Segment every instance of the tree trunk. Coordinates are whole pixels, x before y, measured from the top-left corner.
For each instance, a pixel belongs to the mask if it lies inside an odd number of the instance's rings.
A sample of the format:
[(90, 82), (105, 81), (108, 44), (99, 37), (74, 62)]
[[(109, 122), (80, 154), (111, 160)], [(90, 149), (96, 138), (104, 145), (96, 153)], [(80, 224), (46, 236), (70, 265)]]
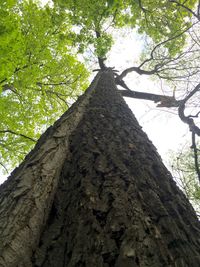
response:
[(0, 189), (0, 232), (0, 266), (9, 267), (76, 267), (140, 267), (162, 267), (166, 266), (183, 267), (200, 267), (200, 226), (193, 209), (184, 195), (177, 187), (170, 174), (164, 166), (154, 147), (140, 127), (130, 110), (116, 89), (113, 74), (111, 70), (99, 72), (87, 91), (70, 110), (63, 115), (41, 138), (35, 148), (27, 157), (23, 163)]

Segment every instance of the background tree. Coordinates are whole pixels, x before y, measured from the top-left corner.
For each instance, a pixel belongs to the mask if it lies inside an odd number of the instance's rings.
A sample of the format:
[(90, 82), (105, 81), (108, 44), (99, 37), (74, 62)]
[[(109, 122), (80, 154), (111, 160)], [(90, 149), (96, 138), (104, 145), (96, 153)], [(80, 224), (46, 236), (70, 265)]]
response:
[[(198, 217), (200, 216), (200, 191), (198, 178), (197, 178), (195, 169), (194, 164), (194, 157), (193, 148), (187, 146), (178, 151), (177, 154), (172, 153), (171, 158), (172, 173), (175, 180), (192, 204), (195, 210)], [(198, 153), (199, 155), (199, 150)]]

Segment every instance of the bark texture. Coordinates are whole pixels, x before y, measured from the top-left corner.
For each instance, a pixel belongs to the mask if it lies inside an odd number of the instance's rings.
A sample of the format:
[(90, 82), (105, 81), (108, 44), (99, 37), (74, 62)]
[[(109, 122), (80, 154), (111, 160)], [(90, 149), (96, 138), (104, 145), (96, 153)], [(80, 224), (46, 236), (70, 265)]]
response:
[(199, 225), (193, 211), (185, 197), (176, 186), (169, 173), (163, 165), (154, 147), (143, 132), (129, 109), (117, 92), (111, 72), (107, 71), (101, 75), (91, 97), (86, 111), (76, 129), (70, 137), (70, 155), (64, 164), (58, 189), (49, 219), (48, 226), (45, 230), (40, 240), (40, 244), (34, 256), (34, 266), (65, 266), (70, 267), (95, 266), (99, 267), (126, 266), (200, 266), (200, 236)]
[(170, 174), (163, 164), (154, 147), (140, 127), (132, 113), (116, 89), (112, 70), (106, 70), (99, 73), (87, 92), (71, 110), (65, 114), (41, 140), (35, 149), (19, 169), (1, 189), (0, 212), (1, 212), (0, 229), (3, 233), (0, 243), (0, 266), (37, 267), (146, 267), (196, 267), (200, 266), (200, 225), (191, 206), (185, 196), (177, 187)]
[(79, 99), (75, 105), (68, 111), (51, 127), (42, 135), (33, 151), (26, 157), (24, 161), (12, 174), (4, 184), (0, 186), (0, 267), (27, 267), (32, 266), (32, 262), (31, 257), (38, 243), (41, 233), (45, 227), (45, 224), (54, 198), (63, 164), (69, 152), (69, 137), (77, 126), (83, 115), (87, 106), (91, 92), (96, 85), (97, 77), (88, 89), (86, 94)]

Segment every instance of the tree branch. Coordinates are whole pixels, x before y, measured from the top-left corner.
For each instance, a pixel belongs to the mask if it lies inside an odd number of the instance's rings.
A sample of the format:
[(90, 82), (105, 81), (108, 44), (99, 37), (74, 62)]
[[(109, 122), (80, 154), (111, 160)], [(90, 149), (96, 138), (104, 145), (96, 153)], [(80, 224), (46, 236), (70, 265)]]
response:
[(117, 78), (118, 80), (122, 80), (126, 75), (133, 71), (139, 74), (140, 75), (148, 75), (157, 74), (160, 70), (161, 68), (174, 60), (176, 60), (176, 57), (175, 59), (171, 59), (171, 58), (166, 62), (156, 64), (152, 70), (145, 70), (141, 69), (145, 64), (153, 60), (154, 60), (154, 52), (160, 47), (168, 42), (169, 42), (179, 37), (189, 30), (193, 25), (191, 25), (191, 26), (181, 32), (157, 44), (152, 50), (150, 54), (150, 57), (142, 62), (138, 67), (131, 67), (124, 70)]
[(35, 84), (41, 87), (44, 86), (54, 86), (67, 85), (71, 84), (70, 81), (71, 80), (69, 80), (65, 82), (51, 83), (46, 83), (38, 82)]
[(168, 96), (155, 94), (143, 92), (134, 91), (130, 90), (126, 84), (125, 85), (124, 81), (119, 81), (121, 82), (116, 84), (118, 84), (126, 89), (127, 90), (119, 90), (122, 96), (126, 97), (130, 97), (132, 98), (148, 100), (153, 101), (156, 103), (160, 103), (156, 106), (159, 107), (177, 107), (179, 106), (181, 101), (176, 100), (174, 96)]
[(199, 1), (197, 9), (197, 14), (199, 18), (200, 16), (200, 0)]
[[(98, 62), (101, 69), (101, 70), (105, 70), (107, 68), (104, 62), (105, 60), (105, 58), (102, 58), (98, 57)], [(99, 38), (101, 37), (100, 32), (96, 30), (95, 33), (96, 33), (96, 37)]]
[(141, 10), (145, 13), (147, 12), (147, 9), (144, 8), (142, 4), (142, 1), (140, 0), (138, 0), (138, 3)]
[(139, 74), (140, 75), (144, 75), (142, 74), (147, 75), (151, 75), (156, 73), (157, 71), (158, 70), (154, 68), (154, 69), (149, 71), (147, 70), (143, 70), (139, 67), (141, 66), (137, 67), (131, 67), (124, 70), (118, 77), (119, 80), (124, 78), (127, 74), (134, 71), (135, 72)]
[(189, 128), (191, 132), (196, 134), (196, 135), (200, 136), (200, 131), (199, 127), (195, 125), (193, 118), (190, 117), (192, 116), (185, 116), (185, 107), (186, 103), (196, 92), (200, 90), (200, 82), (183, 100), (181, 102), (178, 109), (178, 114), (180, 118), (184, 123), (188, 124)]
[[(31, 66), (32, 65), (36, 65), (39, 63), (37, 62), (33, 62), (33, 63), (29, 65), (25, 65), (21, 67), (16, 67), (13, 73), (14, 74), (18, 73), (18, 72), (23, 70)], [(8, 81), (8, 78), (4, 78), (4, 79), (0, 81), (0, 84), (5, 83), (3, 82)], [(41, 67), (45, 64), (39, 64), (39, 67)]]
[(196, 133), (192, 132), (192, 145), (191, 149), (192, 148), (194, 153), (195, 169), (196, 173), (198, 177), (200, 183), (200, 172), (198, 158), (198, 150), (196, 146), (195, 134)]
[(0, 164), (5, 170), (8, 175), (9, 173), (9, 172), (5, 165), (1, 162), (0, 163)]
[(187, 117), (194, 118), (198, 118), (200, 113), (200, 111), (198, 111), (196, 115), (190, 115)]
[(37, 140), (32, 138), (20, 133), (15, 132), (11, 130), (7, 129), (8, 130), (0, 130), (0, 133), (8, 133), (19, 136), (23, 137), (23, 138), (31, 140), (33, 142), (37, 142)]
[(200, 82), (186, 97), (181, 101), (185, 104), (196, 92), (200, 90)]
[(199, 20), (200, 20), (199, 9), (199, 7), (200, 3), (198, 6), (197, 14), (191, 9), (185, 5), (176, 1), (177, 0), (171, 0), (169, 1), (176, 4), (176, 5), (181, 7), (188, 11), (190, 13)]

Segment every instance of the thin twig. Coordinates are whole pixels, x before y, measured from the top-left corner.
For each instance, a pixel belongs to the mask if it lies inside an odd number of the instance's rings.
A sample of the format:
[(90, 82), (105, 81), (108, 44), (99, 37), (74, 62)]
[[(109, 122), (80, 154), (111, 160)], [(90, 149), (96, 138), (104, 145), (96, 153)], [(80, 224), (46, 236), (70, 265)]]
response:
[(185, 116), (185, 107), (186, 103), (196, 92), (200, 90), (200, 82), (183, 100), (181, 102), (178, 109), (178, 114), (180, 118), (184, 123), (188, 124), (189, 128), (191, 132), (196, 134), (196, 135), (200, 136), (200, 129), (199, 127), (195, 125), (193, 118), (190, 117), (192, 116)]
[(0, 163), (0, 164), (5, 170), (8, 175), (9, 173), (9, 172), (5, 165), (1, 162)]
[(171, 0), (169, 1), (176, 4), (176, 5), (181, 7), (188, 11), (190, 13), (199, 20), (200, 20), (199, 9), (199, 5), (198, 8), (197, 14), (191, 9), (185, 5), (176, 1), (177, 0)]
[(20, 136), (24, 138), (28, 139), (34, 142), (37, 142), (37, 140), (32, 138), (20, 133), (15, 132), (11, 130), (7, 129), (8, 130), (0, 130), (0, 133), (9, 133), (15, 135)]
[(195, 134), (196, 133), (192, 132), (192, 148), (194, 153), (195, 169), (196, 172), (198, 177), (200, 183), (200, 172), (198, 158), (198, 150), (196, 146)]
[(176, 35), (169, 38), (161, 42), (155, 46), (152, 50), (150, 54), (150, 58), (149, 58), (145, 60), (137, 67), (131, 67), (126, 69), (118, 76), (118, 80), (122, 80), (128, 73), (133, 72), (133, 71), (139, 73), (137, 74), (144, 75), (142, 74), (148, 75), (157, 74), (162, 67), (168, 63), (176, 59), (170, 59), (170, 61), (166, 63), (160, 63), (155, 65), (153, 70), (148, 71), (146, 70), (141, 69), (145, 64), (153, 60), (154, 60), (154, 52), (161, 46), (179, 37), (188, 31), (194, 24), (189, 27)]

